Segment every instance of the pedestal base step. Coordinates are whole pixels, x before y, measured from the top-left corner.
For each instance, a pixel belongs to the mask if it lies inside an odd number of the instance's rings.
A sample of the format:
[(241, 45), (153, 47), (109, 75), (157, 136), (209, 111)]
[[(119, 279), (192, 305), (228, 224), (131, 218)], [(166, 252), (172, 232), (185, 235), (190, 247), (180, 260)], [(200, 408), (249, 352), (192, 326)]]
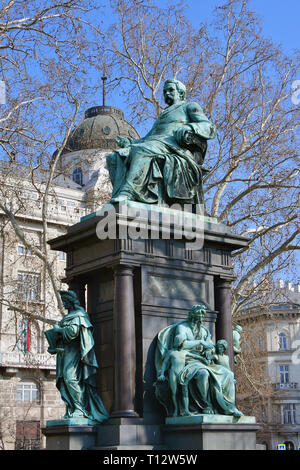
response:
[(115, 446), (101, 447), (97, 446), (90, 449), (89, 450), (111, 451), (120, 450), (130, 451), (134, 451), (147, 450), (145, 451), (152, 450), (166, 450), (168, 449), (164, 446), (160, 445), (118, 445), (120, 446)]

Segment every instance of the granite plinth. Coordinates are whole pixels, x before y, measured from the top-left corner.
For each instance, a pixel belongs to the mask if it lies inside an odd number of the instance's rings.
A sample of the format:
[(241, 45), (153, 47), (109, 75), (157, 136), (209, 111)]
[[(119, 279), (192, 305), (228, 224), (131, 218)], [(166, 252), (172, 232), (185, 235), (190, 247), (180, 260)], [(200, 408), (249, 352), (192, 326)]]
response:
[(169, 425), (190, 424), (230, 424), (234, 423), (245, 424), (255, 424), (257, 419), (253, 416), (245, 416), (237, 417), (230, 415), (208, 414), (198, 414), (200, 415), (186, 416), (166, 417), (165, 423)]
[(166, 418), (166, 423), (164, 427), (164, 443), (167, 449), (174, 450), (256, 450), (256, 433), (259, 427), (256, 423), (255, 417), (251, 416), (244, 416), (238, 417), (219, 415), (197, 415), (191, 416), (172, 417)]
[(77, 418), (71, 418), (56, 420), (48, 420), (46, 423), (46, 427), (61, 426), (93, 426), (99, 424), (97, 422), (87, 418), (75, 417)]

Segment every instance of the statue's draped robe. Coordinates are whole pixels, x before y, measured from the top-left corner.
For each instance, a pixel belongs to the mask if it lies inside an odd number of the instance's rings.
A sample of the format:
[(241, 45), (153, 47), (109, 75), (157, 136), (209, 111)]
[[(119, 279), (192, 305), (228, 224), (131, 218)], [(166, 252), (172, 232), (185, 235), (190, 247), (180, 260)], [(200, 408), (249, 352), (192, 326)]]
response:
[(67, 407), (67, 416), (71, 416), (75, 410), (82, 412), (84, 416), (97, 422), (101, 422), (108, 418), (108, 414), (96, 390), (95, 376), (98, 366), (94, 350), (94, 341), (92, 333), (92, 326), (88, 317), (85, 311), (82, 307), (76, 307), (76, 311), (70, 312), (59, 322), (59, 326), (63, 328), (57, 346), (63, 348), (65, 352), (57, 354), (56, 377), (56, 384)]
[(202, 187), (202, 176), (201, 163), (196, 160), (194, 154), (182, 144), (183, 138), (179, 130), (188, 125), (190, 132), (205, 140), (214, 138), (216, 134), (216, 128), (207, 118), (198, 104), (193, 102), (189, 103), (184, 101), (168, 107), (163, 111), (155, 122), (150, 132), (143, 139), (132, 141), (130, 148), (120, 149), (107, 156), (107, 164), (113, 187), (112, 199), (116, 197), (121, 193), (126, 193), (131, 200), (147, 203), (171, 202), (188, 203), (199, 203), (199, 192)]
[[(232, 371), (222, 365), (214, 364), (207, 365), (197, 360), (187, 357), (185, 366), (179, 374), (178, 381), (181, 386), (187, 386), (190, 400), (190, 411), (200, 414), (204, 408), (211, 404), (215, 413), (220, 414), (231, 415), (238, 411), (235, 405), (235, 384), (234, 375)], [(186, 323), (183, 321), (167, 327), (160, 332), (158, 336), (155, 359), (156, 373), (160, 371), (162, 362), (168, 350), (173, 349), (174, 338), (178, 332), (176, 332), (178, 325)], [(205, 402), (202, 391), (198, 388), (195, 377), (201, 370), (206, 370), (209, 374), (209, 399), (210, 403)], [(158, 399), (165, 408), (168, 414), (172, 415), (172, 405), (169, 396), (166, 392), (165, 387), (160, 387), (159, 382), (156, 382), (156, 395)], [(201, 339), (205, 341), (211, 342), (211, 336), (209, 330), (202, 324), (199, 333), (194, 339)], [(180, 398), (179, 410), (184, 414), (182, 403)], [(195, 348), (189, 351), (200, 354)]]

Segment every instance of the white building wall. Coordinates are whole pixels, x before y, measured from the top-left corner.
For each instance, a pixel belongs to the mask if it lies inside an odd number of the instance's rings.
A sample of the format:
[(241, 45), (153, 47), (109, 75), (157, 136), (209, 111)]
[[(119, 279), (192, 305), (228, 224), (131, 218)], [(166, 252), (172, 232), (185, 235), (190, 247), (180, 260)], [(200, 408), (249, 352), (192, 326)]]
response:
[[(18, 251), (23, 244), (16, 236), (5, 215), (0, 213), (0, 219), (6, 220), (3, 260), (3, 298), (7, 300), (2, 305), (2, 321), (0, 333), (0, 414), (1, 430), (5, 449), (14, 449), (16, 434), (16, 420), (39, 421), (42, 428), (48, 419), (59, 419), (66, 410), (55, 385), (55, 356), (49, 355), (43, 331), (49, 327), (39, 320), (32, 326), (31, 351), (25, 354), (18, 349), (17, 340), (19, 315), (13, 310), (9, 310), (9, 303), (16, 305), (16, 293), (18, 289), (18, 273), (22, 272), (26, 273), (41, 274), (41, 285), (40, 300), (33, 302), (29, 302), (28, 309), (42, 316), (45, 315), (52, 319), (59, 318), (56, 301), (49, 278), (46, 274), (42, 261), (35, 255), (27, 252), (26, 256)], [(90, 200), (106, 187), (108, 196), (112, 188), (107, 184), (108, 174), (104, 168), (105, 156), (108, 152), (85, 151), (80, 153), (80, 158), (83, 162), (85, 186), (79, 187), (66, 175), (60, 175), (55, 180), (57, 184), (53, 185), (49, 200), (47, 240), (64, 234), (69, 225), (79, 222), (80, 218), (98, 208), (97, 203), (91, 204)], [(38, 192), (34, 191), (31, 183), (25, 180), (20, 180), (16, 183), (20, 188), (20, 195), (25, 207), (17, 212), (17, 219), (27, 238), (33, 240), (34, 244), (39, 248), (43, 230), (40, 198)], [(24, 403), (17, 400), (18, 384), (25, 380), (38, 383), (41, 397), (37, 403)], [(64, 277), (66, 259), (60, 259), (59, 252), (50, 252), (50, 257), (54, 262), (54, 270), (58, 279)], [(70, 176), (72, 173), (72, 162), (75, 154), (69, 154), (67, 158), (70, 165)], [(11, 178), (6, 182), (13, 187), (15, 181)], [(42, 192), (45, 188), (41, 183), (39, 188)], [(60, 288), (68, 288), (68, 286), (61, 284)], [(84, 161), (85, 152), (88, 158)], [(42, 436), (42, 447), (45, 443)], [(46, 304), (46, 314), (43, 312)], [(91, 168), (88, 161), (92, 162)]]

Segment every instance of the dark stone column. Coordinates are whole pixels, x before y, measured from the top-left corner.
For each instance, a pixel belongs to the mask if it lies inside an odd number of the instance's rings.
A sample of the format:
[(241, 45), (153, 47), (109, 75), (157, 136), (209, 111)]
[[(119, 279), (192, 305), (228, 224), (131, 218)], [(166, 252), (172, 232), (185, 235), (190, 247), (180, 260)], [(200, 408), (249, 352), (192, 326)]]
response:
[(114, 375), (115, 379), (114, 384), (114, 403), (112, 417), (129, 418), (139, 417), (134, 410), (136, 360), (135, 314), (134, 305), (133, 274), (133, 268), (125, 265), (118, 265), (114, 270), (115, 283), (114, 292), (114, 349), (115, 353), (114, 364)]
[(99, 293), (99, 287), (100, 283), (98, 278), (99, 277), (95, 276), (87, 279), (87, 286), (86, 284), (87, 292), (87, 301), (86, 310), (88, 314), (89, 314), (91, 318), (93, 315), (97, 310), (98, 301)]
[(219, 278), (215, 280), (215, 308), (218, 312), (217, 322), (216, 323), (216, 341), (221, 339), (225, 339), (228, 344), (228, 348), (227, 353), (230, 359), (230, 366), (233, 371), (233, 344), (232, 323), (231, 300), (231, 281), (226, 279)]
[(85, 300), (85, 294), (86, 284), (85, 280), (78, 278), (74, 278), (68, 283), (69, 285), (69, 289), (73, 291), (77, 294), (80, 304), (84, 309), (86, 309)]

